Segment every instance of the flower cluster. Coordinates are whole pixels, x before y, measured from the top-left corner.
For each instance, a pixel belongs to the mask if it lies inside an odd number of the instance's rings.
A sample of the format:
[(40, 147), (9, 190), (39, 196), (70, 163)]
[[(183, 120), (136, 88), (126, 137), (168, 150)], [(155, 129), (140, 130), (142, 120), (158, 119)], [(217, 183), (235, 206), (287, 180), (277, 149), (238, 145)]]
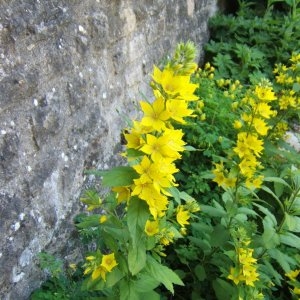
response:
[(288, 281), (291, 286), (293, 286), (293, 288), (292, 292), (296, 295), (300, 296), (300, 282), (299, 277), (300, 273), (300, 269), (295, 269), (297, 270), (293, 270), (285, 274), (288, 278), (290, 280)]
[(220, 186), (227, 187), (234, 187), (238, 181), (241, 182), (241, 177), (248, 188), (259, 188), (261, 185), (263, 177), (261, 175), (257, 175), (257, 170), (262, 168), (259, 160), (264, 148), (263, 138), (267, 135), (270, 128), (267, 121), (277, 114), (277, 112), (271, 108), (270, 102), (276, 100), (276, 96), (270, 83), (266, 80), (262, 80), (255, 88), (249, 89), (245, 96), (240, 103), (241, 114), (241, 118), (236, 120), (233, 125), (235, 129), (239, 131), (237, 137), (236, 145), (233, 149), (232, 158), (235, 158), (236, 166), (231, 167), (231, 170), (227, 170), (222, 163), (216, 164), (213, 174), (215, 175), (214, 181)]
[(113, 253), (105, 255), (97, 251), (95, 256), (91, 255), (86, 257), (86, 261), (87, 261), (84, 265), (85, 268), (84, 275), (91, 273), (91, 276), (94, 281), (100, 277), (105, 281), (106, 279), (106, 274), (112, 271), (112, 269), (116, 267), (117, 263), (115, 258), (115, 254)]
[(236, 249), (237, 257), (236, 262), (236, 266), (230, 269), (230, 273), (227, 278), (231, 280), (237, 285), (241, 282), (243, 282), (247, 285), (255, 287), (254, 286), (254, 282), (258, 280), (259, 275), (257, 271), (256, 261), (258, 261), (253, 257), (253, 253), (254, 249), (248, 248), (250, 241), (245, 241), (242, 246)]
[(294, 53), (290, 59), (290, 67), (282, 64), (278, 64), (274, 70), (274, 72), (277, 84), (280, 86), (279, 105), (280, 110), (286, 110), (290, 108), (298, 108), (300, 104), (300, 92), (299, 94), (300, 88), (300, 54)]
[[(128, 154), (128, 156), (133, 168), (137, 172), (138, 176), (131, 186), (125, 187), (127, 191), (126, 197), (119, 193), (119, 198), (128, 199), (133, 196), (136, 196), (147, 203), (154, 220), (164, 215), (168, 205), (169, 188), (176, 185), (174, 175), (178, 170), (175, 166), (174, 161), (181, 158), (181, 152), (185, 150), (182, 130), (177, 130), (172, 126), (172, 122), (185, 123), (184, 117), (192, 116), (193, 110), (188, 108), (189, 101), (194, 101), (198, 99), (194, 94), (197, 85), (190, 82), (190, 75), (195, 69), (196, 65), (190, 65), (190, 68), (184, 67), (184, 75), (180, 72), (180, 68), (174, 62), (169, 64), (162, 70), (155, 66), (153, 71), (151, 87), (153, 88), (155, 99), (153, 103), (142, 101), (140, 103), (143, 114), (141, 121), (134, 121), (132, 127), (124, 135), (127, 142), (127, 149), (138, 151), (137, 158), (133, 162)], [(147, 223), (151, 228), (157, 223)], [(117, 187), (116, 191), (124, 189), (124, 187)]]
[[(197, 101), (198, 97), (194, 93), (198, 85), (191, 82), (191, 76), (198, 66), (193, 62), (196, 52), (195, 46), (191, 43), (178, 44), (173, 58), (162, 68), (155, 66), (152, 75), (151, 87), (153, 91), (154, 101), (139, 101), (142, 113), (142, 119), (132, 121), (129, 128), (125, 129), (123, 134), (126, 142), (125, 149), (122, 155), (127, 158), (128, 166), (116, 168), (107, 173), (103, 172), (103, 185), (106, 177), (113, 192), (103, 202), (95, 192), (88, 192), (81, 200), (88, 206), (89, 210), (103, 208), (102, 214), (91, 217), (80, 225), (83, 229), (87, 226), (97, 226), (103, 238), (103, 250), (97, 250), (86, 257), (84, 275), (91, 274), (89, 282), (101, 279), (108, 282), (119, 273), (134, 277), (141, 269), (146, 268), (147, 252), (152, 251), (157, 255), (164, 256), (165, 247), (185, 234), (186, 228), (193, 213), (199, 210), (199, 206), (194, 198), (177, 190), (174, 174), (179, 171), (175, 165), (175, 161), (181, 158), (186, 144), (183, 138), (183, 130), (175, 128), (175, 124), (186, 124), (185, 117), (193, 117), (194, 110), (189, 108), (190, 101)], [(180, 196), (176, 208), (170, 198), (175, 198), (175, 194)], [(181, 284), (181, 280), (174, 274), (172, 283)], [(105, 276), (119, 264), (115, 271), (109, 276)], [(120, 262), (127, 260), (128, 269)], [(101, 253), (105, 252), (111, 253), (106, 255)], [(186, 201), (182, 205), (181, 200)], [(161, 267), (164, 271), (167, 267)]]

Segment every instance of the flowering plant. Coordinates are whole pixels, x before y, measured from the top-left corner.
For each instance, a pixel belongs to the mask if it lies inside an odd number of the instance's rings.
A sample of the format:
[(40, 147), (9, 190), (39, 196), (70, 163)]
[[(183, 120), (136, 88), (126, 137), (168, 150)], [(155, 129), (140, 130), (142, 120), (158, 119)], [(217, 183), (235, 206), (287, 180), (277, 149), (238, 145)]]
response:
[(194, 62), (196, 49), (192, 43), (179, 44), (172, 59), (161, 69), (154, 65), (151, 84), (155, 101), (141, 101), (140, 105), (143, 113), (141, 120), (133, 120), (128, 128), (124, 132), (126, 144), (123, 156), (127, 158), (128, 165), (114, 168), (108, 171), (97, 171), (93, 173), (102, 176), (102, 185), (111, 188), (111, 193), (102, 201), (97, 194), (90, 191), (83, 196), (82, 201), (88, 205), (88, 211), (101, 207), (103, 213), (90, 215), (83, 218), (77, 226), (82, 230), (88, 230), (92, 228), (99, 232), (96, 250), (89, 253), (86, 257), (84, 274), (88, 276), (84, 286), (90, 290), (102, 290), (105, 295), (119, 297), (118, 299), (139, 299), (143, 297), (150, 299), (158, 299), (159, 295), (153, 290), (162, 283), (168, 291), (174, 293), (173, 284), (183, 285), (182, 281), (176, 273), (162, 263), (167, 246), (186, 234), (186, 227), (195, 213), (200, 210), (198, 203), (189, 195), (178, 190), (174, 174), (179, 171), (175, 165), (175, 161), (181, 159), (181, 153), (188, 148), (183, 138), (183, 130), (173, 128), (176, 123), (185, 124), (185, 117), (193, 117), (193, 110), (188, 108), (189, 102), (199, 100), (194, 93), (198, 85), (190, 81), (191, 74), (196, 70), (197, 66)]

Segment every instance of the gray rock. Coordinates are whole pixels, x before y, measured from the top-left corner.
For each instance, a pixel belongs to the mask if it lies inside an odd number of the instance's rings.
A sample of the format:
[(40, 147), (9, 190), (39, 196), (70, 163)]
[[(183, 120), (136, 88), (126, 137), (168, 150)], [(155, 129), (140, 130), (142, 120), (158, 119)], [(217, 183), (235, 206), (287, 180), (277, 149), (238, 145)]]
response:
[(22, 300), (28, 298), (33, 289), (37, 288), (44, 278), (37, 266), (36, 254), (43, 250), (48, 250), (61, 257), (70, 256), (77, 251), (71, 238), (74, 228), (71, 217), (84, 209), (79, 202), (79, 196), (86, 181), (83, 171), (89, 168), (107, 168), (120, 163), (120, 131), (126, 124), (122, 115), (137, 117), (136, 105), (141, 96), (139, 91), (149, 92), (148, 84), (153, 63), (157, 63), (163, 56), (170, 53), (179, 41), (192, 40), (201, 47), (208, 37), (207, 20), (216, 11), (216, 1), (174, 0), (145, 1), (77, 0), (2, 0), (0, 4), (0, 216), (0, 299)]

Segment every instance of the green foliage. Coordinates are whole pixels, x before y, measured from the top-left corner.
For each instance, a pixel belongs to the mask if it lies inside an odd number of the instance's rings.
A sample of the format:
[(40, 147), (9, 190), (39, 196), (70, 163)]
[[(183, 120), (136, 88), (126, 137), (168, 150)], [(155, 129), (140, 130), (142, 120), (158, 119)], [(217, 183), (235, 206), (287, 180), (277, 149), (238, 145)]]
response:
[[(205, 47), (207, 60), (212, 62), (219, 69), (216, 73), (217, 77), (237, 79), (243, 82), (249, 81), (249, 75), (255, 72), (261, 73), (265, 76), (271, 78), (272, 74), (272, 67), (277, 63), (287, 63), (292, 52), (300, 48), (300, 14), (299, 1), (268, 1), (265, 10), (258, 11), (255, 2), (245, 1), (240, 1), (240, 8), (235, 15), (229, 15), (219, 14), (212, 18), (209, 23), (212, 37), (210, 41)], [(275, 3), (287, 4), (284, 8), (276, 9)]]
[(31, 300), (55, 300), (59, 299), (64, 300), (82, 300), (86, 299), (93, 300), (99, 299), (99, 293), (95, 292), (83, 291), (81, 288), (81, 284), (83, 281), (83, 272), (82, 267), (79, 263), (77, 266), (75, 264), (65, 267), (63, 261), (46, 252), (43, 252), (38, 255), (40, 267), (48, 274), (49, 278), (41, 287), (33, 292), (30, 297)]

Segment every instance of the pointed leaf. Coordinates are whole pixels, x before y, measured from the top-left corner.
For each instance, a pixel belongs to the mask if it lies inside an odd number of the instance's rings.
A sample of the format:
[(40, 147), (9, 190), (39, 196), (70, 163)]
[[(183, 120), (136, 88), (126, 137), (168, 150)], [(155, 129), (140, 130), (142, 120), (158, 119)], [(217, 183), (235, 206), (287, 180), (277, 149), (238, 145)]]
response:
[(89, 170), (84, 173), (91, 174), (92, 174), (96, 176), (102, 176), (103, 178), (102, 182), (103, 186), (109, 187), (122, 186), (127, 186), (132, 184), (133, 183), (133, 179), (137, 179), (139, 176), (137, 173), (132, 167), (128, 166), (118, 166), (120, 167), (116, 167), (109, 170)]
[(173, 284), (182, 285), (184, 285), (182, 281), (176, 273), (167, 267), (162, 265), (153, 258), (150, 256), (147, 257), (147, 270), (151, 276), (152, 276), (157, 280), (163, 284), (173, 295), (174, 291)]
[(285, 214), (285, 224), (288, 230), (294, 232), (300, 232), (300, 217), (287, 214), (286, 212)]
[(143, 233), (147, 219), (149, 218), (149, 209), (146, 202), (136, 197), (132, 197), (130, 200), (129, 205), (127, 211), (127, 222), (130, 235), (133, 245), (134, 246), (141, 237), (142, 232)]
[(280, 239), (281, 243), (285, 244), (286, 245), (290, 246), (294, 248), (300, 249), (300, 237), (294, 234), (289, 232), (284, 232), (286, 233), (280, 234)]
[(277, 249), (271, 249), (269, 250), (268, 251), (269, 255), (275, 260), (276, 260), (285, 272), (286, 273), (287, 273), (291, 270), (291, 266), (294, 266), (298, 263), (292, 257), (284, 253)]
[(128, 250), (128, 266), (130, 271), (132, 275), (136, 275), (138, 273), (145, 267), (146, 263), (146, 250), (145, 246), (141, 241), (140, 243), (135, 245), (131, 245)]
[(151, 276), (147, 274), (141, 274), (139, 278), (135, 283), (135, 288), (138, 293), (145, 293), (153, 291), (155, 288), (159, 286), (160, 282)]

